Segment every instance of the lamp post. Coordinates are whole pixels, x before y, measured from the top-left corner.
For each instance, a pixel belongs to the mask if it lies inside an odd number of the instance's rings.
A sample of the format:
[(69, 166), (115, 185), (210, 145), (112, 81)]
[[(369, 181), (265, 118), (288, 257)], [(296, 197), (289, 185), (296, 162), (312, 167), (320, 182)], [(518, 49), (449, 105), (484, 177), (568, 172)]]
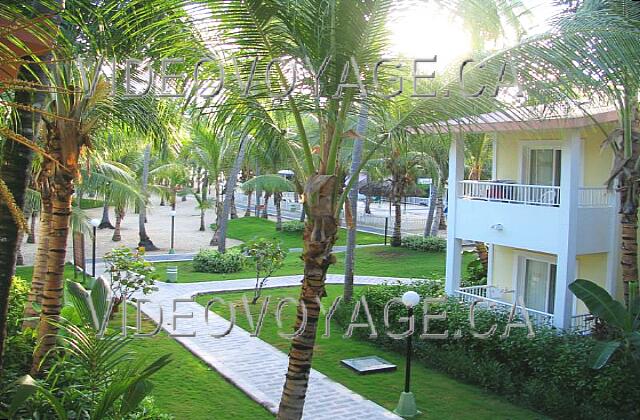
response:
[[(411, 331), (407, 338), (406, 362), (405, 377), (405, 384), (404, 391), (401, 393), (399, 401), (394, 413), (405, 418), (412, 418), (420, 413), (417, 409), (414, 395), (410, 390), (411, 366), (412, 340), (413, 331)], [(420, 297), (415, 291), (408, 291), (403, 294), (402, 299), (403, 304), (407, 307), (408, 313), (408, 319), (410, 323), (413, 316), (414, 307), (420, 302)]]
[(101, 220), (96, 218), (90, 220), (90, 223), (93, 228), (92, 249), (92, 277), (94, 277), (95, 279), (96, 273), (96, 241), (97, 229), (101, 222)]
[(171, 244), (169, 252), (169, 254), (175, 254), (176, 252), (174, 248), (174, 242), (175, 224), (175, 220), (176, 212), (177, 211), (174, 210), (170, 211), (171, 221)]

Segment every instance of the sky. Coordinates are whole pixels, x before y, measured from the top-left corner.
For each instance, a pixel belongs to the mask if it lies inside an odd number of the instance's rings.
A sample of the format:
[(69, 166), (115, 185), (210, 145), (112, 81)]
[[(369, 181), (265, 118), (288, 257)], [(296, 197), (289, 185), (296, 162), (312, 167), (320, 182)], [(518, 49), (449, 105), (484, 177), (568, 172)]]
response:
[[(443, 10), (432, 1), (425, 1), (421, 4), (419, 3), (407, 10), (394, 13), (389, 23), (389, 29), (391, 33), (391, 54), (403, 56), (409, 58), (431, 58), (437, 54), (438, 64), (435, 68), (441, 68), (454, 61), (464, 59), (470, 48), (470, 37), (459, 20), (455, 20), (448, 12)], [(554, 8), (551, 0), (523, 0), (524, 5), (531, 10), (531, 16), (524, 24), (528, 34), (543, 33), (548, 27), (549, 18), (558, 11)]]

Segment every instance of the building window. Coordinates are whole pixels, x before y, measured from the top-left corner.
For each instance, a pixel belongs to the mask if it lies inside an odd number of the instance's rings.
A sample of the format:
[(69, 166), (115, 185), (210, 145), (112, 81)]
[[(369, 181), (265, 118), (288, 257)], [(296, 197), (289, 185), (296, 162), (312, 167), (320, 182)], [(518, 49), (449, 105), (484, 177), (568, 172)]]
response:
[(557, 265), (546, 261), (522, 257), (520, 267), (518, 279), (518, 295), (524, 299), (524, 303), (527, 308), (552, 314), (554, 311), (554, 305), (556, 282)]

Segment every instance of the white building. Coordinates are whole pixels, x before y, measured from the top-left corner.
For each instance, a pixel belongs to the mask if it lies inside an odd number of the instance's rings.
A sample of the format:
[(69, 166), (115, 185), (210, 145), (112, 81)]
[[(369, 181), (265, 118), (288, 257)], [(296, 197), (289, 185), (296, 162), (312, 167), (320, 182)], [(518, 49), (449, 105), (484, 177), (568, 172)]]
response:
[[(618, 290), (619, 243), (618, 214), (615, 193), (605, 186), (611, 174), (613, 154), (609, 147), (601, 147), (603, 141), (616, 125), (617, 115), (613, 110), (590, 111), (591, 116), (570, 112), (563, 116), (553, 115), (527, 121), (511, 122), (495, 114), (487, 114), (473, 122), (451, 124), (454, 135), (450, 151), (450, 161), (448, 209), (448, 238), (446, 272), (446, 292), (470, 301), (483, 297), (499, 305), (511, 306), (517, 297), (521, 297), (533, 321), (553, 325), (559, 328), (581, 328), (588, 319), (586, 307), (566, 287), (577, 278), (584, 278), (598, 283), (615, 295)], [(493, 138), (492, 181), (464, 181), (464, 149), (463, 134), (470, 133), (489, 133)], [(460, 283), (464, 268), (461, 264), (462, 242), (468, 240), (486, 242), (490, 251), (487, 286), (461, 288)]]

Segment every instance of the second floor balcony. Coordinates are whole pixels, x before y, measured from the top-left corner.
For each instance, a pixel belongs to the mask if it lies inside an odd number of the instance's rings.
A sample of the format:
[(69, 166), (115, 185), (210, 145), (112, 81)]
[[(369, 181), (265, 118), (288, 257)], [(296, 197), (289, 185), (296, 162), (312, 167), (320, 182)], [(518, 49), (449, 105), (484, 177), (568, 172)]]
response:
[[(456, 183), (456, 209), (451, 221), (456, 223), (456, 236), (462, 239), (476, 240), (503, 245), (552, 253), (556, 253), (558, 245), (567, 240), (561, 236), (567, 230), (562, 228), (567, 219), (562, 216), (572, 208), (576, 208), (577, 222), (577, 241), (578, 253), (607, 252), (609, 245), (608, 239), (615, 220), (615, 193), (603, 187), (579, 187), (575, 194), (562, 194), (561, 187), (520, 184), (502, 181), (472, 181), (467, 180)], [(573, 196), (573, 200), (566, 199)]]

